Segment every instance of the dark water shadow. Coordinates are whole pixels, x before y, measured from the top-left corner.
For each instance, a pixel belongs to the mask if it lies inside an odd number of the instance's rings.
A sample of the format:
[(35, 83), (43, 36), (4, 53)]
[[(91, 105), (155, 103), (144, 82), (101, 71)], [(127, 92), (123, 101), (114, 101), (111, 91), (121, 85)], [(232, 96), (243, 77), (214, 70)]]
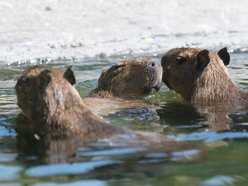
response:
[[(129, 136), (125, 137), (121, 140), (113, 138), (109, 139), (102, 139), (89, 142), (84, 141), (85, 137), (78, 135), (65, 136), (62, 134), (56, 133), (50, 133), (47, 129), (42, 126), (35, 125), (22, 115), (20, 113), (16, 120), (16, 130), (17, 134), (16, 139), (16, 144), (18, 152), (18, 160), (28, 165), (45, 164), (58, 164), (82, 162), (95, 162), (95, 160), (104, 160), (103, 164), (97, 164), (97, 166), (101, 166), (119, 164), (124, 161), (125, 162), (130, 160), (148, 162), (153, 161), (157, 162), (164, 161), (192, 161), (205, 156), (205, 151), (202, 151), (202, 147), (198, 144), (185, 142), (179, 142), (172, 140), (167, 140), (155, 143), (151, 142), (147, 139), (133, 138)], [(149, 134), (148, 137), (162, 137), (166, 140), (166, 136), (162, 136), (155, 134)], [(64, 170), (66, 175), (69, 171)], [(110, 162), (108, 164), (104, 161)], [(74, 166), (73, 168), (78, 166)]]
[(169, 103), (162, 106), (161, 109), (157, 109), (157, 112), (160, 118), (162, 124), (165, 124), (176, 128), (187, 129), (203, 129), (209, 126), (207, 126), (207, 125), (202, 122), (206, 120), (207, 119), (205, 114), (202, 114), (197, 111), (191, 104), (188, 104), (180, 102), (172, 102), (174, 103)]
[(236, 131), (242, 132), (246, 132), (248, 128), (248, 108), (236, 108), (232, 106), (225, 105), (205, 106), (196, 106), (182, 102), (171, 103), (165, 104), (162, 108), (157, 110), (159, 116), (162, 124), (166, 124), (179, 129), (195, 130), (200, 131), (205, 130), (209, 130), (219, 132), (229, 131), (238, 132)]

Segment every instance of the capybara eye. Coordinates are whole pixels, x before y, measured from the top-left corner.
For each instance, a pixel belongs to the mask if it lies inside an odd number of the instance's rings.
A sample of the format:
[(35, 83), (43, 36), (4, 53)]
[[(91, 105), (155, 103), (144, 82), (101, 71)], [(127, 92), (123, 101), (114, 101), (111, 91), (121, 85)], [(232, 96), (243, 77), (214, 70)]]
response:
[(176, 62), (180, 64), (186, 61), (186, 58), (181, 56), (177, 56), (176, 58)]

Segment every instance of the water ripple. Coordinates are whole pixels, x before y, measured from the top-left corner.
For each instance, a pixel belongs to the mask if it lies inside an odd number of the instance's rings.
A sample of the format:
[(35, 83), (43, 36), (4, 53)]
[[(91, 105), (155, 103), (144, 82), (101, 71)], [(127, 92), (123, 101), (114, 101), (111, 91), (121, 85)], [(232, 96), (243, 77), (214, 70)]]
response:
[(30, 168), (26, 170), (26, 175), (33, 177), (47, 176), (58, 175), (64, 175), (68, 174), (70, 175), (81, 174), (85, 174), (97, 168), (109, 165), (117, 164), (121, 163), (120, 161), (110, 160), (101, 160), (97, 161), (86, 162), (76, 163), (69, 164), (69, 163), (62, 164), (46, 165), (42, 165)]
[(170, 138), (176, 138), (176, 139), (184, 141), (185, 140), (196, 140), (211, 141), (215, 141), (229, 139), (241, 139), (248, 138), (248, 133), (246, 132), (224, 132), (220, 133), (212, 131), (210, 132), (195, 132), (188, 134), (182, 134), (170, 135)]
[(81, 181), (66, 183), (61, 183), (63, 184), (59, 183), (39, 183), (31, 185), (32, 186), (90, 186), (88, 185), (93, 186), (104, 186), (108, 185), (103, 181), (95, 180), (85, 180)]

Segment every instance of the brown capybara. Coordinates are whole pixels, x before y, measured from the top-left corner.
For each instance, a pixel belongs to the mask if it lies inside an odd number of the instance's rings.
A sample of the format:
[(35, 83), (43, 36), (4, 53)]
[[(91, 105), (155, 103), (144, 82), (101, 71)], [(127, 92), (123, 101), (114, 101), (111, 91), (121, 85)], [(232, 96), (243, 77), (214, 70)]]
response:
[(98, 86), (89, 94), (92, 96), (108, 97), (114, 96), (123, 97), (140, 96), (148, 94), (154, 91), (158, 91), (161, 84), (162, 78), (162, 67), (160, 63), (155, 59), (148, 57), (138, 57), (138, 58), (131, 60), (119, 62), (119, 63), (102, 72), (102, 73), (98, 81)]
[(230, 105), (237, 106), (248, 103), (248, 94), (240, 89), (230, 76), (227, 69), (225, 65), (229, 65), (230, 58), (229, 54), (226, 48), (221, 49), (218, 53), (209, 50), (197, 48), (176, 48), (170, 50), (163, 56), (161, 61), (163, 69), (163, 82), (170, 88), (174, 90), (182, 96), (186, 100), (196, 104), (205, 105), (212, 105), (216, 104), (225, 103)]
[(57, 130), (61, 132), (85, 135), (93, 132), (97, 135), (100, 130), (101, 136), (108, 136), (109, 134), (126, 131), (123, 128), (110, 125), (110, 124), (97, 115), (88, 110), (77, 91), (73, 86), (75, 83), (75, 77), (73, 71), (69, 68), (64, 72), (60, 70), (51, 70), (40, 68), (34, 68), (27, 71), (19, 78), (15, 87), (18, 101), (18, 106), (22, 109), (22, 113), (33, 122), (40, 125), (46, 125), (53, 129)]
[[(166, 138), (166, 136), (150, 132), (135, 131), (119, 126), (115, 126), (106, 121), (88, 109), (84, 103), (76, 89), (73, 86), (75, 78), (72, 70), (68, 69), (64, 72), (57, 70), (52, 70), (40, 68), (35, 68), (30, 70), (29, 70), (18, 79), (16, 86), (16, 91), (18, 100), (18, 104), (25, 116), (35, 125), (39, 125), (43, 126), (48, 130), (44, 130), (45, 135), (51, 134), (57, 136), (62, 135), (71, 138), (75, 138), (77, 142), (85, 144), (89, 142), (94, 142), (102, 140), (109, 144), (122, 144), (130, 146), (141, 146), (148, 150), (174, 151), (175, 150), (196, 148), (196, 146), (186, 142), (180, 142)], [(56, 140), (63, 139), (57, 137)], [(60, 147), (56, 145), (56, 150)]]

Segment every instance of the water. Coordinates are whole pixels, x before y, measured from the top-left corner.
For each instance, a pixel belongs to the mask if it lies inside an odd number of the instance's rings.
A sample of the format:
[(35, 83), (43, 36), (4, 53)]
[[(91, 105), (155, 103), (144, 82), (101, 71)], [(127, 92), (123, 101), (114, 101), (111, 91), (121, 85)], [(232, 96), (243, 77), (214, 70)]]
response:
[[(67, 186), (90, 185), (94, 186), (117, 185), (154, 185), (158, 186), (167, 185), (199, 185), (203, 186), (208, 185), (214, 186), (225, 185), (248, 185), (248, 179), (247, 165), (248, 161), (247, 150), (248, 137), (247, 126), (247, 114), (245, 110), (228, 114), (232, 121), (231, 125), (228, 129), (215, 131), (210, 126), (206, 114), (198, 111), (191, 106), (182, 103), (180, 96), (169, 90), (164, 86), (161, 91), (152, 96), (147, 97), (146, 101), (162, 107), (157, 110), (159, 118), (150, 116), (146, 109), (124, 109), (103, 117), (117, 125), (123, 125), (129, 128), (159, 132), (182, 141), (188, 141), (204, 147), (204, 153), (197, 158), (200, 152), (196, 149), (183, 150), (179, 149), (170, 153), (158, 152), (148, 153), (143, 156), (139, 155), (145, 150), (141, 147), (109, 146), (105, 144), (90, 144), (86, 146), (78, 146), (77, 141), (72, 139), (64, 141), (60, 139), (50, 142), (54, 145), (48, 147), (43, 139), (38, 140), (33, 136), (19, 134), (15, 131), (16, 123), (21, 121), (24, 126), (28, 122), (17, 117), (19, 111), (15, 94), (14, 86), (19, 75), (27, 68), (33, 65), (30, 61), (0, 67), (0, 185), (22, 186), (26, 185), (39, 186)], [(101, 70), (124, 58), (118, 57), (109, 59), (87, 60), (74, 62), (68, 61), (39, 61), (34, 63), (43, 66), (63, 69), (72, 64), (77, 80), (77, 88), (82, 96), (86, 95), (96, 86)], [(232, 76), (244, 90), (248, 89), (247, 79), (248, 75), (248, 52), (235, 52), (230, 55), (232, 59), (229, 69)], [(71, 147), (76, 152), (66, 160), (60, 150), (63, 147)]]

